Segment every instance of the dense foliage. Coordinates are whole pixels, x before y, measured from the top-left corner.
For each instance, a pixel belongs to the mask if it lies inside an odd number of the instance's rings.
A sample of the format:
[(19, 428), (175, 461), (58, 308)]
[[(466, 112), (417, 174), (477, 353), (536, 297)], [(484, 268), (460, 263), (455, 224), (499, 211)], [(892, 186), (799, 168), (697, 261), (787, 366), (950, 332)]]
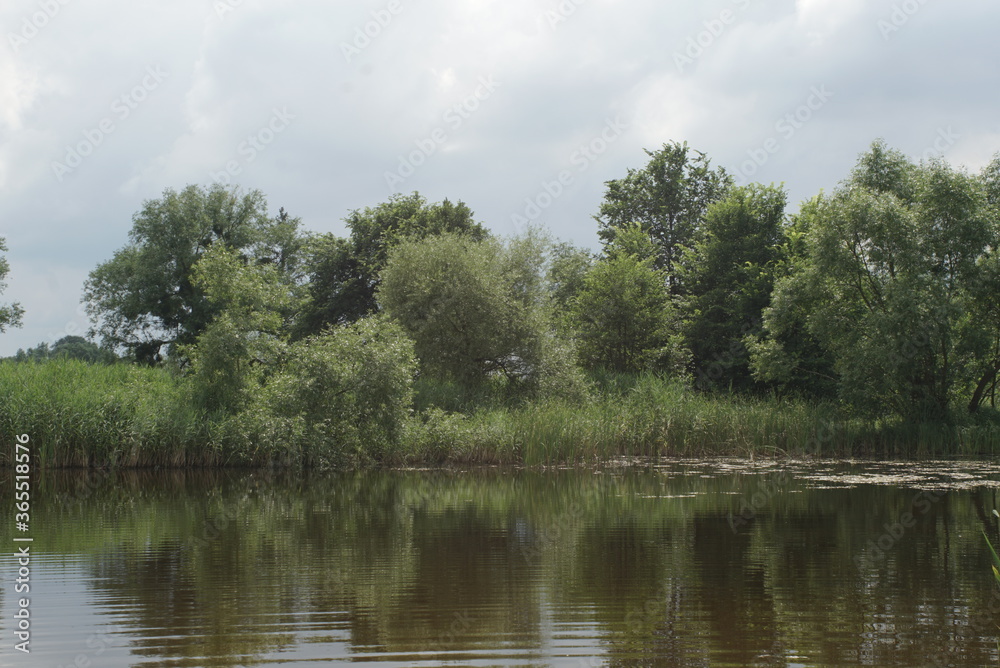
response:
[(243, 194), (216, 184), (207, 189), (191, 185), (179, 193), (168, 188), (161, 199), (144, 202), (143, 209), (134, 216), (129, 243), (92, 271), (85, 285), (84, 300), (96, 326), (95, 331), (107, 347), (124, 350), (139, 363), (153, 364), (177, 353), (176, 345), (191, 344), (216, 315), (206, 295), (194, 282), (193, 267), (216, 244), (233, 249), (245, 262), (273, 266), (291, 282), (296, 280), (303, 241), (297, 230), (299, 222), (281, 211), (274, 217), (269, 217), (265, 197), (258, 191)]
[(404, 240), (413, 240), (446, 233), (458, 233), (480, 241), (488, 236), (487, 230), (474, 220), (471, 210), (460, 200), (456, 205), (447, 200), (430, 205), (417, 193), (408, 196), (394, 195), (385, 203), (352, 212), (344, 221), (351, 232), (348, 239), (329, 234), (321, 235), (312, 241), (308, 259), (310, 299), (303, 310), (298, 329), (298, 335), (314, 334), (328, 326), (350, 323), (377, 311), (376, 293), (382, 271), (392, 248)]
[(101, 347), (83, 337), (70, 335), (63, 337), (50, 346), (46, 341), (26, 350), (19, 349), (13, 359), (20, 362), (33, 361), (37, 362), (52, 359), (64, 358), (78, 360), (89, 363), (111, 364), (117, 362), (118, 358), (112, 351)]
[(377, 299), (387, 315), (401, 323), (413, 340), (423, 371), (438, 378), (455, 380), (469, 388), (498, 376), (512, 386), (534, 392), (572, 394), (582, 391), (582, 379), (573, 366), (573, 350), (557, 337), (552, 314), (552, 302), (545, 285), (548, 241), (533, 233), (506, 241), (493, 239), (475, 240), (467, 235), (450, 233), (400, 243), (389, 255)]
[[(830, 436), (842, 455), (863, 452), (873, 444), (948, 443), (952, 451), (992, 447), (998, 440), (996, 397), (1000, 366), (1000, 156), (977, 175), (936, 160), (919, 164), (875, 141), (840, 188), (807, 201), (789, 217), (783, 188), (756, 184), (738, 187), (704, 155), (676, 142), (650, 153), (648, 165), (609, 182), (598, 218), (601, 253), (553, 241), (536, 228), (511, 238), (492, 237), (463, 202), (429, 203), (417, 193), (349, 213), (349, 237), (304, 234), (284, 210), (272, 217), (261, 193), (193, 186), (146, 203), (135, 217), (129, 244), (90, 273), (84, 296), (103, 347), (74, 336), (19, 353), (18, 360), (39, 362), (37, 371), (6, 371), (0, 381), (38, 388), (34, 379), (60, 368), (71, 379), (83, 372), (67, 360), (114, 361), (113, 350), (157, 369), (156, 381), (129, 376), (130, 387), (156, 395), (131, 404), (106, 386), (94, 397), (71, 398), (73, 420), (106, 426), (94, 432), (104, 451), (84, 461), (138, 461), (110, 443), (115, 424), (140, 440), (162, 432), (148, 401), (164, 403), (166, 415), (199, 423), (155, 438), (183, 445), (183, 461), (292, 462), (340, 467), (414, 457), (528, 461), (530, 452), (556, 452), (555, 460), (573, 459), (573, 445), (596, 456), (709, 450), (712, 437), (739, 448), (801, 450), (835, 425), (851, 436)], [(40, 421), (52, 399), (4, 385), (8, 426), (16, 409)], [(0, 307), (0, 329), (20, 322), (20, 306)], [(192, 435), (203, 436), (211, 452), (192, 456)], [(9, 267), (0, 258), (0, 280)]]
[(997, 317), (999, 287), (996, 256), (1000, 243), (1000, 223), (990, 202), (996, 187), (997, 160), (981, 176), (959, 171), (940, 161), (917, 165), (877, 142), (859, 163), (848, 181), (829, 196), (821, 195), (804, 206), (800, 216), (806, 250), (787, 276), (777, 282), (772, 305), (765, 312), (765, 326), (773, 345), (762, 347), (755, 364), (763, 377), (782, 377), (795, 372), (796, 360), (782, 353), (781, 336), (799, 322), (831, 355), (841, 397), (847, 405), (872, 416), (895, 415), (911, 421), (954, 419), (957, 406), (976, 413), (996, 386), (1000, 357), (1000, 321)]

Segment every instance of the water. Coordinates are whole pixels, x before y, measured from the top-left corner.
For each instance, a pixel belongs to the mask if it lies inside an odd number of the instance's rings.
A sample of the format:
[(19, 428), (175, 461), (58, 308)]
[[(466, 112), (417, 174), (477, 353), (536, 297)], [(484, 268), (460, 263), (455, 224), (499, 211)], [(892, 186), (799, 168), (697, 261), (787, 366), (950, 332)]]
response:
[(30, 594), (31, 654), (14, 651), (13, 624), (18, 602), (13, 521), (2, 523), (0, 666), (319, 666), (360, 663), (370, 666), (996, 666), (1000, 604), (982, 531), (997, 539), (999, 467), (985, 463), (889, 464), (686, 462), (627, 469), (531, 471), (405, 471), (331, 475), (254, 472), (44, 473), (32, 484)]

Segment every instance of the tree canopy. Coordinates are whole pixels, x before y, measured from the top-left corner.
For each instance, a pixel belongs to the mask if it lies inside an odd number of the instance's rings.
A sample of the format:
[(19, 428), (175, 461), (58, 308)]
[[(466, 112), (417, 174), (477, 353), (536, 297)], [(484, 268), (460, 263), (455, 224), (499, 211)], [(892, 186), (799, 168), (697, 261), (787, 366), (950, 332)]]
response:
[(612, 242), (619, 230), (638, 223), (649, 236), (657, 248), (655, 267), (665, 272), (665, 279), (672, 294), (680, 293), (681, 281), (676, 266), (684, 249), (691, 246), (706, 211), (711, 203), (722, 197), (732, 183), (732, 179), (723, 168), (712, 169), (711, 162), (705, 154), (691, 150), (686, 143), (672, 142), (655, 151), (645, 150), (650, 159), (643, 169), (629, 169), (626, 177), (606, 182), (606, 194), (596, 217), (599, 236), (606, 245)]
[(119, 360), (112, 351), (102, 348), (83, 337), (70, 335), (60, 338), (51, 347), (46, 341), (26, 350), (20, 348), (14, 357), (15, 361), (44, 361), (49, 359), (62, 358), (75, 359), (90, 363), (110, 364)]
[(414, 340), (416, 353), (426, 373), (472, 386), (498, 375), (532, 389), (564, 391), (569, 394), (579, 390), (580, 379), (572, 369), (572, 351), (555, 335), (545, 274), (548, 241), (532, 233), (505, 241), (494, 239), (476, 240), (467, 235), (450, 233), (402, 242), (391, 251), (381, 278), (378, 300), (386, 314), (400, 323)]
[(723, 198), (709, 205), (692, 247), (684, 251), (682, 273), (686, 291), (683, 307), (685, 339), (692, 353), (695, 376), (700, 387), (731, 387), (747, 390), (753, 383), (749, 368), (748, 354), (743, 343), (745, 337), (760, 331), (762, 311), (769, 303), (775, 275), (783, 254), (785, 194), (781, 187), (753, 185), (732, 188)]
[(193, 282), (193, 268), (206, 252), (216, 244), (235, 250), (242, 262), (274, 266), (289, 284), (301, 278), (299, 265), (303, 240), (298, 231), (299, 219), (290, 218), (283, 210), (275, 217), (268, 216), (266, 199), (258, 190), (245, 193), (216, 184), (207, 189), (192, 185), (179, 192), (167, 188), (160, 199), (147, 201), (134, 217), (128, 244), (91, 272), (85, 284), (84, 297), (88, 312), (105, 346), (124, 350), (140, 363), (152, 364), (175, 352), (175, 345), (191, 344), (216, 314), (204, 291)]
[[(947, 420), (955, 403), (963, 401), (974, 412), (982, 401), (982, 390), (994, 386), (1000, 362), (996, 352), (1000, 323), (996, 316), (998, 220), (990, 205), (997, 161), (979, 176), (952, 168), (941, 160), (915, 164), (878, 141), (859, 161), (849, 180), (829, 196), (821, 195), (804, 207), (805, 254), (794, 272), (777, 282), (773, 303), (764, 317), (768, 334), (779, 335), (800, 316), (808, 330), (832, 355), (842, 398), (850, 405), (867, 414), (892, 414), (911, 420)], [(756, 358), (760, 373), (794, 370), (797, 365), (772, 349)]]
[(442, 202), (430, 204), (417, 192), (410, 195), (393, 195), (386, 201), (375, 206), (353, 211), (345, 220), (350, 231), (348, 239), (325, 233), (315, 239), (309, 248), (310, 300), (303, 313), (299, 330), (300, 335), (315, 334), (330, 325), (349, 323), (378, 310), (376, 294), (379, 286), (379, 275), (385, 265), (391, 249), (402, 241), (449, 233), (461, 233), (478, 240), (488, 237), (487, 229), (473, 219), (473, 212), (463, 202), (453, 203), (446, 199)]
[(570, 305), (572, 317), (580, 344), (581, 358), (587, 366), (625, 372), (663, 369), (677, 370), (685, 356), (680, 347), (677, 313), (666, 286), (665, 272), (654, 267), (657, 250), (643, 229), (638, 224), (620, 229), (614, 240), (608, 245), (605, 256), (592, 266), (583, 279), (583, 285)]

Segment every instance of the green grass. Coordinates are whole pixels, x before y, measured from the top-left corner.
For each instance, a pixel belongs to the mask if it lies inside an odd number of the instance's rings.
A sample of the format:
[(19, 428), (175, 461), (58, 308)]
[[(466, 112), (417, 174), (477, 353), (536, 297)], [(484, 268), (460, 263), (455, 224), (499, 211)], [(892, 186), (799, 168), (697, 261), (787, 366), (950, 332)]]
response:
[[(770, 456), (901, 457), (996, 454), (1000, 449), (1000, 428), (994, 423), (962, 425), (873, 423), (848, 419), (833, 405), (794, 400), (706, 395), (695, 392), (677, 381), (653, 376), (602, 374), (593, 376), (591, 397), (581, 402), (554, 400), (531, 401), (498, 384), (467, 393), (456, 385), (421, 379), (416, 384), (415, 411), (399, 442), (381, 452), (376, 460), (383, 465), (456, 463), (518, 465), (578, 464), (637, 457)], [(11, 444), (16, 434), (29, 434), (39, 465), (53, 467), (80, 466), (256, 466), (295, 461), (282, 451), (282, 443), (259, 443), (248, 419), (205, 412), (195, 407), (187, 380), (168, 371), (124, 365), (100, 366), (69, 360), (54, 360), (43, 363), (0, 363), (0, 441)], [(4, 451), (0, 457), (9, 462), (10, 452)]]
[(28, 434), (37, 459), (43, 466), (60, 467), (87, 466), (155, 466), (216, 465), (225, 462), (223, 420), (213, 420), (192, 406), (182, 382), (163, 369), (152, 369), (126, 365), (93, 365), (73, 360), (54, 360), (41, 363), (0, 362), (0, 440), (11, 443), (15, 434)]

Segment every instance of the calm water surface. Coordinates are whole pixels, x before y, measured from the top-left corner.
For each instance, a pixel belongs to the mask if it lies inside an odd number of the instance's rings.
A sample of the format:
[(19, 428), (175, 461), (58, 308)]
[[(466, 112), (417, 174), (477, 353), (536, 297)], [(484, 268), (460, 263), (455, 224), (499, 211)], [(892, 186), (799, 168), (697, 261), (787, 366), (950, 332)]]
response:
[[(1000, 605), (982, 532), (996, 539), (1000, 468), (991, 463), (765, 463), (687, 461), (629, 469), (530, 471), (414, 471), (329, 475), (165, 473), (43, 473), (33, 482), (30, 656), (13, 650), (13, 615), (16, 609), (13, 515), (3, 525), (0, 666), (318, 666), (357, 663), (375, 666), (996, 666)], [(9, 479), (1, 492), (12, 497)]]

